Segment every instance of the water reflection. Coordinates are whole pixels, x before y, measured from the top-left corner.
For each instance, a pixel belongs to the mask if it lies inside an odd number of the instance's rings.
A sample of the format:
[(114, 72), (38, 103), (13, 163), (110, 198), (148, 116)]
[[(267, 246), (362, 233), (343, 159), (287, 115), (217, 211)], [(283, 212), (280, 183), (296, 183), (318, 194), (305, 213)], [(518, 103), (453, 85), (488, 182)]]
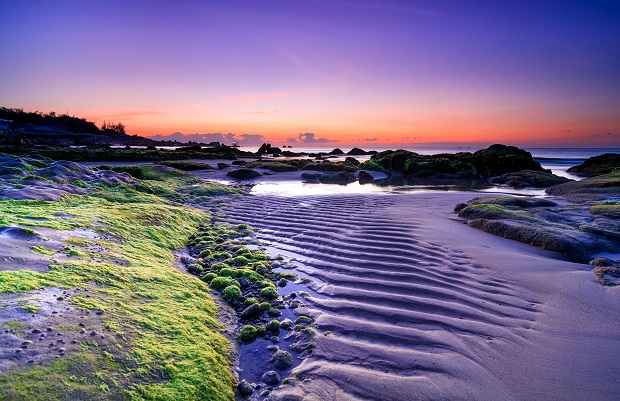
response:
[(501, 193), (525, 196), (545, 196), (544, 189), (529, 188), (519, 189), (508, 187), (491, 186), (480, 180), (434, 180), (403, 176), (397, 177), (388, 177), (365, 183), (355, 182), (347, 184), (327, 184), (315, 182), (291, 181), (279, 181), (257, 182), (252, 185), (250, 193), (260, 195), (299, 196), (346, 194), (386, 194), (420, 192), (444, 192), (448, 191), (469, 192)]

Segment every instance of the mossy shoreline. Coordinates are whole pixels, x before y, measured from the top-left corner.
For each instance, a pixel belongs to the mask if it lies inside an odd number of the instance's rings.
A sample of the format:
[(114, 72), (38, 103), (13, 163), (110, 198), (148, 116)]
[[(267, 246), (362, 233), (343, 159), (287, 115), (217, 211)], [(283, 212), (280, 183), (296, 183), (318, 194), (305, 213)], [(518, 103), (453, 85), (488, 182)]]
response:
[[(210, 183), (176, 170), (147, 167), (125, 169), (140, 181), (138, 185), (90, 186), (87, 194), (63, 197), (58, 201), (0, 200), (0, 225), (28, 229), (38, 241), (31, 251), (39, 257), (49, 258), (49, 270), (44, 272), (29, 270), (27, 265), (20, 269), (0, 271), (0, 294), (23, 293), (28, 296), (38, 289), (61, 288), (68, 294), (55, 300), (58, 309), (71, 319), (70, 309), (81, 315), (91, 310), (102, 322), (100, 337), (84, 337), (77, 314), (73, 327), (76, 343), (50, 363), (28, 363), (15, 357), (16, 365), (0, 373), (0, 399), (55, 400), (75, 399), (108, 400), (233, 400), (236, 383), (232, 370), (228, 342), (222, 334), (223, 326), (217, 319), (218, 310), (207, 284), (177, 270), (173, 251), (185, 246), (190, 237), (205, 229), (204, 222), (210, 220), (209, 212), (189, 205), (220, 194), (235, 196), (238, 190)], [(44, 232), (50, 229), (71, 233), (77, 229), (93, 231), (96, 235), (86, 238), (75, 236), (65, 242), (65, 248), (58, 251), (47, 245)], [(32, 326), (14, 326), (6, 336), (25, 339), (39, 328)], [(216, 237), (218, 227), (206, 226)], [(45, 323), (53, 325), (53, 317), (46, 316)], [(64, 338), (74, 338), (69, 332)], [(31, 310), (37, 316), (36, 307)]]

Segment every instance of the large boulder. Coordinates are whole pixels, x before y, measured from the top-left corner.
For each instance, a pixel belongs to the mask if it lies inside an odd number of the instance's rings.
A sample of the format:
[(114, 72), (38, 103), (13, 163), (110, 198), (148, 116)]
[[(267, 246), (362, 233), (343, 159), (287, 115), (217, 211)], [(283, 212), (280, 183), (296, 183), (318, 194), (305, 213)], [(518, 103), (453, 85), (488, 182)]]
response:
[(592, 157), (586, 160), (580, 165), (569, 168), (567, 171), (578, 175), (590, 177), (610, 173), (616, 168), (620, 168), (620, 154), (607, 153), (599, 156)]
[(492, 177), (487, 181), (492, 185), (505, 185), (517, 188), (545, 188), (561, 184), (572, 180), (548, 172), (525, 170), (512, 173), (508, 173), (498, 176)]

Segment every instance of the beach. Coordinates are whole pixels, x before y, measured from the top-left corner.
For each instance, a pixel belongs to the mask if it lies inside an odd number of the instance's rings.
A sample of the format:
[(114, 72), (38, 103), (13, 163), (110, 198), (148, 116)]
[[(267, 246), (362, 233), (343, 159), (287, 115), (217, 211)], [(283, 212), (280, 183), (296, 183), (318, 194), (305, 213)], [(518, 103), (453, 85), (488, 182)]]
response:
[[(558, 185), (558, 195), (547, 194), (543, 188), (478, 185), (479, 180), (401, 180), (398, 172), (370, 171), (364, 181), (361, 172), (333, 173), (333, 169), (351, 169), (349, 162), (304, 160), (304, 166), (323, 168), (317, 175), (355, 178), (345, 186), (302, 177), (312, 169), (295, 167), (296, 160), (265, 161), (220, 159), (143, 162), (74, 163), (4, 155), (3, 207), (2, 300), (2, 394), (19, 399), (60, 399), (67, 395), (87, 394), (94, 399), (123, 399), (128, 392), (139, 398), (220, 399), (283, 401), (310, 400), (498, 400), (550, 400), (617, 399), (620, 389), (615, 373), (620, 366), (620, 299), (614, 267), (598, 271), (574, 258), (592, 258), (612, 240), (617, 202), (610, 198), (618, 184), (617, 172)], [(587, 252), (552, 252), (561, 242), (550, 240), (536, 247), (476, 229), (480, 217), (533, 233), (546, 225), (589, 246)], [(87, 377), (91, 384), (87, 387), (72, 379), (53, 389), (38, 378), (44, 369), (59, 377)], [(556, 175), (570, 175), (562, 158), (550, 157), (558, 168)], [(80, 362), (92, 359), (106, 374), (105, 378)], [(254, 179), (232, 178), (238, 171), (253, 172)], [(48, 342), (49, 335), (60, 336), (58, 342)], [(212, 380), (195, 382), (204, 374)]]
[(565, 261), (555, 254), (488, 234), (462, 224), (452, 211), (455, 204), (476, 197), (476, 193), (432, 192), (383, 195), (370, 194), (288, 197), (253, 195), (228, 205), (222, 212), (231, 221), (245, 221), (256, 227), (258, 238), (295, 261), (298, 270), (313, 278), (310, 287), (318, 296), (307, 296), (308, 312), (315, 320), (318, 332), (316, 348), (298, 368), (300, 380), (276, 390), (271, 399), (403, 400), (408, 399), (538, 399), (577, 400), (591, 398), (594, 393), (597, 399), (615, 399), (620, 391), (614, 372), (620, 365), (619, 296), (614, 289), (601, 286), (586, 266)]

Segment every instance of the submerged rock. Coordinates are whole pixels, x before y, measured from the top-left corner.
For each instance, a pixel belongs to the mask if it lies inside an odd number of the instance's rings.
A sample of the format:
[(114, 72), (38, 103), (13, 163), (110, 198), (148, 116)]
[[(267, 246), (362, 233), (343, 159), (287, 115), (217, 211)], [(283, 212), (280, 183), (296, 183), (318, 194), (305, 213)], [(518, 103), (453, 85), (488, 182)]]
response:
[(263, 374), (261, 378), (264, 383), (270, 386), (272, 386), (277, 385), (280, 381), (281, 380), (280, 376), (277, 372), (273, 371), (269, 371), (264, 374)]
[(272, 355), (271, 361), (276, 369), (281, 370), (285, 370), (289, 368), (292, 364), (292, 355), (288, 351), (282, 350), (278, 350)]

